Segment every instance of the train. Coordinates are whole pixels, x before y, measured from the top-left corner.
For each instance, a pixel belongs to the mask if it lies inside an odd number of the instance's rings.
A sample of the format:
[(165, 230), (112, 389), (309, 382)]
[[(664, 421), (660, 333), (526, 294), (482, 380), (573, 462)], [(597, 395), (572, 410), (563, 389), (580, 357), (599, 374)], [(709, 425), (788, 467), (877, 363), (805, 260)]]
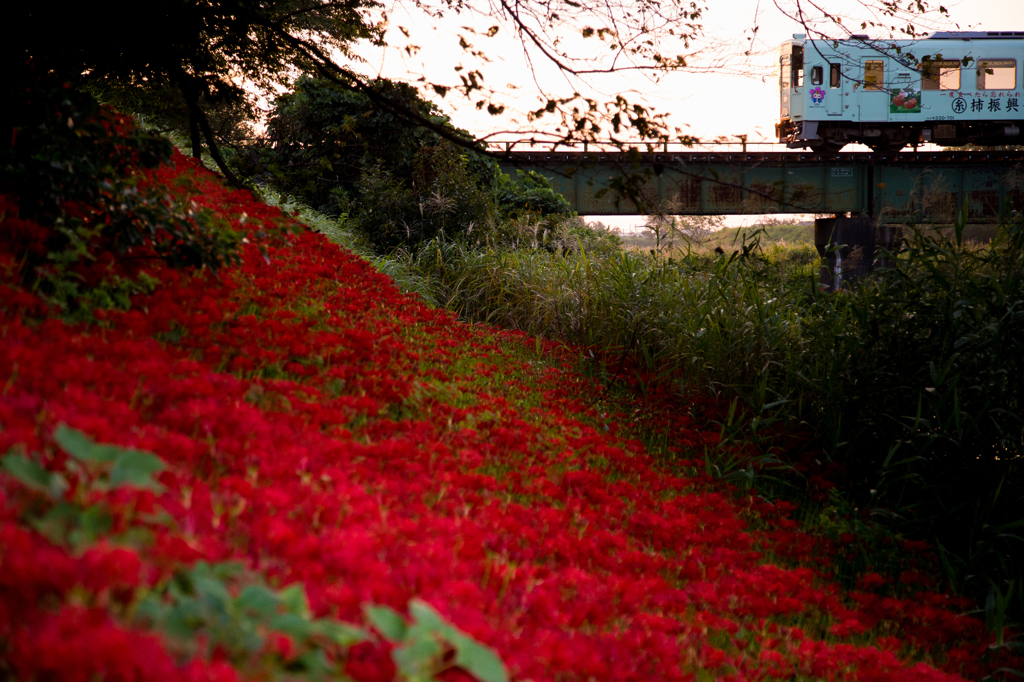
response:
[(837, 152), (848, 144), (863, 143), (875, 151), (897, 152), (910, 145), (935, 144), (945, 146), (995, 146), (1024, 144), (1024, 31), (970, 32), (940, 32), (919, 40), (879, 40), (856, 34), (847, 39), (807, 39), (805, 34), (796, 34), (780, 46), (777, 60), (780, 96), (780, 114), (776, 137), (790, 148)]

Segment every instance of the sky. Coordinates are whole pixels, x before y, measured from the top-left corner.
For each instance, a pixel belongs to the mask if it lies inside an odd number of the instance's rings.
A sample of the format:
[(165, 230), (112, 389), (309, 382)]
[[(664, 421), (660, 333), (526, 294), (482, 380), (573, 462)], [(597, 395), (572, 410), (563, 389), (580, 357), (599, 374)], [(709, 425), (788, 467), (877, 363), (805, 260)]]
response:
[[(458, 83), (457, 76), (478, 67), (506, 110), (501, 116), (489, 116), (459, 94), (449, 92), (445, 98), (430, 95), (455, 124), (479, 135), (494, 134), (497, 140), (521, 139), (521, 135), (507, 132), (539, 127), (527, 121), (525, 112), (538, 108), (545, 100), (541, 92), (565, 94), (580, 91), (604, 102), (620, 93), (666, 114), (671, 127), (704, 140), (737, 140), (744, 134), (749, 141), (774, 141), (774, 125), (778, 118), (778, 93), (773, 69), (776, 47), (795, 33), (806, 33), (806, 28), (783, 12), (794, 13), (797, 0), (711, 0), (702, 18), (704, 39), (695, 42), (689, 68), (665, 75), (656, 81), (637, 72), (586, 79), (565, 77), (535, 53), (524, 52), (520, 42), (485, 10), (433, 19), (406, 2), (391, 0), (385, 5), (389, 15), (388, 49), (364, 52), (363, 72), (413, 82), (422, 77), (431, 82)], [(1024, 30), (1024, 0), (962, 0), (945, 4), (949, 15), (931, 15), (914, 22), (921, 30)], [(843, 19), (852, 32), (887, 38), (889, 31), (876, 27), (861, 28), (860, 22), (871, 18), (861, 5), (872, 0), (823, 0), (817, 4)], [(575, 28), (561, 36), (569, 48), (581, 51), (602, 46), (593, 39), (584, 42)], [(842, 31), (829, 22), (810, 17), (811, 26), (833, 37), (843, 37)], [(460, 37), (487, 56), (485, 63), (460, 46)], [(494, 24), (503, 27), (493, 39), (472, 33), (470, 28), (482, 32)], [(612, 221), (623, 226), (637, 219)], [(411, 43), (421, 49), (401, 50)]]

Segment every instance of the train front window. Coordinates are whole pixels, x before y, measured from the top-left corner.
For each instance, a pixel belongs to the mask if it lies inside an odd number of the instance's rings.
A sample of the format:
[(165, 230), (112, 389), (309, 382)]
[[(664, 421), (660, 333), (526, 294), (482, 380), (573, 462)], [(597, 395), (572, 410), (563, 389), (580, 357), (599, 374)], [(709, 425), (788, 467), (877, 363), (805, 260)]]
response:
[(792, 84), (794, 88), (803, 86), (804, 72), (803, 46), (794, 45), (792, 53)]
[(811, 85), (821, 85), (823, 82), (823, 67), (819, 66), (814, 66), (811, 70)]
[(830, 64), (830, 77), (829, 84), (830, 88), (837, 88), (841, 87), (841, 72), (839, 64)]
[(980, 59), (976, 70), (977, 76), (977, 85), (978, 89), (997, 90), (1012, 90), (1016, 88), (1016, 59)]
[(880, 91), (884, 89), (884, 62), (881, 60), (866, 60), (864, 70), (864, 90), (871, 90)]
[(922, 90), (960, 90), (960, 62), (956, 60), (935, 60), (925, 57), (922, 63)]
[(790, 65), (791, 59), (790, 55), (782, 55), (780, 59), (780, 90), (788, 90), (790, 87), (790, 82), (791, 72)]

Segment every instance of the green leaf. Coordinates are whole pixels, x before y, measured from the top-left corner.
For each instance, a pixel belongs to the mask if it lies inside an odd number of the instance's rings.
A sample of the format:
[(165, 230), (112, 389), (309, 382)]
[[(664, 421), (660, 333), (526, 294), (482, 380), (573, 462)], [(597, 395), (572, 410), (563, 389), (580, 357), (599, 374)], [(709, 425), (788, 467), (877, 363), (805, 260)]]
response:
[(301, 616), (293, 613), (286, 613), (273, 615), (268, 621), (268, 626), (274, 630), (291, 636), (303, 642), (315, 633), (315, 629), (313, 623)]
[(420, 636), (410, 639), (402, 646), (392, 651), (392, 657), (396, 665), (406, 678), (411, 680), (422, 679), (431, 679), (431, 671), (442, 652), (441, 642), (430, 632), (422, 632)]
[(416, 625), (421, 625), (434, 630), (439, 630), (445, 627), (446, 622), (434, 608), (426, 602), (420, 599), (414, 598), (409, 601), (409, 611)]
[(236, 608), (241, 611), (260, 615), (265, 617), (275, 613), (281, 601), (273, 591), (262, 585), (247, 585), (241, 592), (235, 601)]
[(113, 462), (119, 454), (121, 449), (112, 445), (98, 445), (82, 431), (69, 427), (64, 422), (55, 429), (53, 436), (58, 445), (68, 454), (81, 461), (106, 462)]
[(149, 594), (141, 600), (135, 610), (135, 618), (141, 620), (143, 624), (151, 626), (162, 623), (169, 609), (169, 607), (162, 603), (158, 597), (153, 594)]
[(198, 629), (204, 625), (203, 610), (198, 601), (189, 597), (179, 597), (175, 604), (168, 609), (163, 620), (163, 628), (168, 634), (177, 639), (190, 640)]
[(41, 534), (56, 545), (65, 544), (70, 529), (74, 528), (77, 524), (80, 511), (78, 506), (62, 501), (52, 507), (40, 518), (29, 519), (30, 524)]
[(56, 475), (50, 472), (37, 462), (17, 454), (8, 454), (3, 459), (3, 468), (10, 474), (26, 486), (34, 490), (56, 496), (55, 492), (59, 487), (61, 495), (67, 486), (62, 476), (58, 479), (60, 483), (55, 480)]
[(95, 543), (99, 538), (109, 533), (113, 525), (113, 518), (105, 508), (98, 505), (94, 505), (83, 510), (77, 517), (77, 527), (71, 534), (70, 538), (71, 544), (78, 548), (86, 545)]
[(280, 591), (278, 595), (279, 599), (289, 613), (296, 614), (306, 619), (310, 619), (311, 613), (307, 596), (304, 587), (301, 583), (295, 583)]
[(333, 668), (325, 653), (322, 649), (313, 649), (301, 655), (296, 662), (298, 667), (313, 679), (318, 679), (326, 676), (331, 672)]
[(58, 445), (69, 455), (83, 462), (104, 463), (113, 463), (109, 476), (110, 487), (116, 488), (127, 485), (161, 492), (164, 488), (151, 478), (167, 467), (158, 456), (148, 452), (124, 448), (110, 444), (98, 444), (82, 431), (70, 427), (62, 423), (55, 430), (53, 436)]
[(455, 637), (450, 640), (456, 651), (455, 664), (482, 682), (508, 682), (509, 678), (507, 668), (496, 653), (491, 648), (479, 643), (461, 632)]
[(152, 479), (152, 475), (163, 471), (166, 467), (163, 461), (154, 454), (142, 451), (122, 449), (114, 464), (109, 476), (110, 484), (114, 489), (126, 485), (153, 490), (155, 492), (162, 492), (164, 487)]
[(363, 608), (364, 613), (370, 622), (384, 638), (391, 642), (398, 642), (405, 639), (408, 628), (406, 621), (398, 612), (388, 606), (379, 606), (367, 604)]
[(193, 576), (193, 584), (197, 598), (220, 613), (227, 613), (228, 607), (232, 602), (232, 598), (226, 586), (218, 579), (204, 575)]
[(314, 622), (315, 633), (323, 636), (332, 642), (338, 645), (346, 648), (358, 643), (366, 641), (370, 639), (370, 635), (364, 630), (353, 625), (335, 620), (331, 619), (321, 619)]
[(242, 562), (236, 561), (226, 561), (216, 563), (211, 566), (203, 562), (198, 562), (196, 566), (202, 565), (206, 571), (206, 575), (214, 576), (218, 579), (223, 581), (238, 578), (245, 574), (245, 566)]

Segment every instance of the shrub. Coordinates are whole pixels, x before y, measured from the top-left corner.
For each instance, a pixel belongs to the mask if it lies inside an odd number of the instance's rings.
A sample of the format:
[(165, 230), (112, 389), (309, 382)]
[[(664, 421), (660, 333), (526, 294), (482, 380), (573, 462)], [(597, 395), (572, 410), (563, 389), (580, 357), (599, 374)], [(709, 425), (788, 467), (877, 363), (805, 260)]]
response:
[(77, 308), (91, 295), (93, 305), (125, 305), (125, 292), (146, 284), (137, 278), (143, 263), (156, 259), (174, 266), (208, 266), (216, 269), (234, 260), (238, 236), (203, 210), (171, 200), (166, 191), (146, 183), (139, 170), (152, 169), (169, 160), (172, 148), (168, 140), (138, 129), (130, 119), (99, 105), (91, 95), (41, 79), (11, 87), (5, 100), (6, 116), (11, 122), (11, 136), (0, 143), (0, 189), (11, 196), (2, 203), (5, 228), (0, 235), (17, 252), (25, 254), (19, 265), (22, 281), (37, 288), (66, 310)]
[[(365, 233), (377, 251), (383, 253), (400, 246), (413, 247), (440, 234), (491, 244), (518, 243), (525, 224), (545, 220), (544, 230), (551, 232), (558, 220), (573, 215), (569, 204), (539, 173), (519, 173), (515, 180), (500, 172), (494, 159), (459, 146), (429, 129), (405, 120), (364, 93), (348, 91), (324, 80), (303, 76), (296, 83), (295, 90), (278, 98), (269, 126), (267, 147), (255, 147), (239, 160), (244, 173), (303, 200), (316, 210), (348, 218)], [(453, 135), (470, 140), (471, 135), (450, 125), (446, 117), (408, 85), (380, 79), (373, 84), (377, 98), (394, 101), (400, 108), (416, 111)]]
[(357, 193), (348, 203), (351, 219), (371, 240), (376, 250), (383, 253), (401, 245), (415, 245), (439, 235), (454, 237), (468, 237), (475, 231), (486, 233), (494, 219), (494, 208), (492, 199), (475, 184), (468, 171), (465, 158), (451, 144), (443, 143), (433, 147), (423, 147), (416, 153), (411, 183), (404, 183), (381, 164), (373, 165), (364, 172), (357, 185)]

